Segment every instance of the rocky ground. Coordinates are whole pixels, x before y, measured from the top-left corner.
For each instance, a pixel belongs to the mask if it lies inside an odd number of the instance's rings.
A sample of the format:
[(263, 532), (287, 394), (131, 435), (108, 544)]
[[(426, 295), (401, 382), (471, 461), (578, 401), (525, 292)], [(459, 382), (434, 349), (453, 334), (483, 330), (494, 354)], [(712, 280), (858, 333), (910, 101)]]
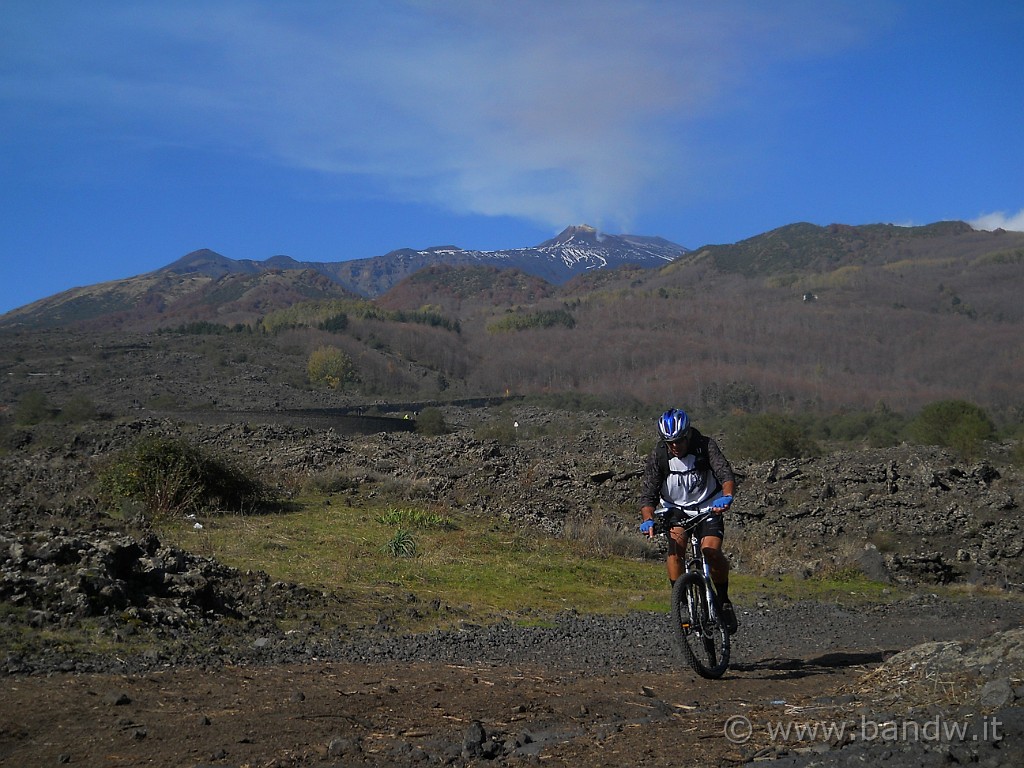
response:
[[(534, 436), (506, 442), (477, 437), (473, 412), (449, 411), (453, 434), (430, 438), (413, 433), (346, 434), (320, 425), (188, 422), (154, 418), (103, 421), (59, 435), (42, 427), (27, 431), (1, 460), (0, 595), (4, 607), (0, 763), (12, 765), (296, 765), (529, 764), (598, 766), (708, 764), (848, 765), (884, 760), (895, 765), (1021, 765), (1024, 757), (1021, 537), (1016, 507), (1022, 489), (1014, 468), (989, 461), (964, 463), (938, 450), (905, 448), (855, 452), (819, 459), (736, 466), (746, 477), (730, 528), (730, 546), (739, 570), (812, 575), (855, 568), (909, 590), (913, 597), (856, 607), (786, 600), (766, 592), (743, 603), (732, 668), (722, 681), (693, 678), (672, 649), (665, 616), (645, 614), (614, 618), (564, 614), (541, 628), (509, 622), (408, 635), (373, 627), (322, 630), (316, 617), (345, 611), (339, 600), (164, 546), (156, 537), (117, 526), (97, 508), (86, 489), (98, 463), (140, 434), (164, 433), (242, 457), (273, 478), (337, 475), (342, 494), (408, 497), (458, 510), (496, 514), (554, 536), (578, 518), (600, 516), (610, 526), (632, 528), (639, 463), (633, 424), (603, 417), (568, 441), (560, 435), (563, 415), (526, 410), (515, 417)], [(79, 626), (95, 635), (89, 651), (67, 649), (57, 637)]]

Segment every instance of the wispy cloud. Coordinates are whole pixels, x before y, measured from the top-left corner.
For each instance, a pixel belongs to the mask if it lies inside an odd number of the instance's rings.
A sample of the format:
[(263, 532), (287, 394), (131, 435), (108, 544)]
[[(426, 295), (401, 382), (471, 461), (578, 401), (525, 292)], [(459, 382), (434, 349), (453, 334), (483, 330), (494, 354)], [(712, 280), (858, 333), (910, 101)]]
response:
[(981, 230), (992, 230), (1001, 229), (1013, 231), (1024, 231), (1024, 208), (1015, 214), (1008, 214), (1004, 212), (996, 212), (984, 214), (969, 222), (973, 228)]
[(343, 176), (377, 195), (438, 205), (460, 212), (518, 216), (556, 225), (585, 221), (602, 226), (626, 224), (639, 205), (693, 183), (692, 168), (702, 160), (700, 121), (736, 107), (755, 72), (789, 57), (826, 56), (858, 40), (866, 21), (845, 3), (791, 2), (764, 7), (740, 2), (659, 2), (655, 0), (523, 0), (513, 3), (406, 1), (290, 4), (247, 2), (66, 5), (64, 14), (20, 8), (0, 38), (0, 98), (23, 109), (50, 109), (69, 130), (117, 135), (119, 140), (247, 153), (269, 162)]

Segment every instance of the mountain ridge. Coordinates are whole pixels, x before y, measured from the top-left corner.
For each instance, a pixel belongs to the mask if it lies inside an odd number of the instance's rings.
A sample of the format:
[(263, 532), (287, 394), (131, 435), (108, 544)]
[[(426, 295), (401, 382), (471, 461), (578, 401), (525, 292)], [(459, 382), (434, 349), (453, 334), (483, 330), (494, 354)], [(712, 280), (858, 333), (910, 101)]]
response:
[[(265, 260), (233, 259), (206, 248), (197, 249), (163, 267), (141, 275), (71, 289), (18, 308), (0, 317), (0, 326), (21, 325), (57, 326), (68, 323), (103, 324), (106, 317), (117, 327), (128, 321), (146, 327), (201, 320), (218, 323), (223, 315), (251, 320), (254, 312), (280, 309), (284, 301), (303, 296), (321, 298), (362, 297), (370, 300), (382, 296), (405, 279), (422, 270), (438, 266), (513, 269), (553, 285), (561, 285), (590, 270), (614, 268), (629, 263), (649, 268), (661, 266), (688, 252), (686, 248), (661, 238), (604, 234), (586, 225), (566, 227), (559, 235), (534, 247), (482, 251), (441, 244), (423, 249), (398, 248), (380, 256), (337, 262), (300, 261), (286, 255), (275, 255)], [(229, 278), (242, 293), (261, 294), (261, 300), (245, 299), (242, 310), (213, 311), (210, 306), (224, 291), (213, 283)], [(283, 280), (273, 280), (276, 273), (311, 273), (295, 280), (301, 284), (285, 289)], [(181, 302), (182, 294), (194, 293), (193, 302)], [(318, 275), (333, 285), (318, 282), (311, 276)]]
[[(977, 259), (1005, 248), (1013, 259), (1024, 246), (1024, 233), (979, 231), (962, 222), (940, 222), (913, 228), (885, 224), (821, 226), (799, 221), (732, 244), (708, 245), (692, 250), (658, 237), (607, 234), (585, 224), (566, 227), (557, 236), (529, 248), (477, 251), (444, 244), (423, 249), (401, 248), (377, 257), (341, 262), (309, 262), (278, 254), (262, 261), (232, 259), (209, 249), (194, 250), (162, 268), (137, 276), (71, 289), (0, 315), (0, 327), (51, 327), (70, 326), (150, 329), (197, 321), (251, 324), (267, 313), (301, 300), (345, 298), (382, 299), (418, 272), (432, 270), (425, 279), (401, 289), (387, 303), (407, 306), (414, 301), (452, 308), (530, 302), (562, 293), (577, 300), (591, 291), (613, 286), (629, 271), (635, 275), (686, 270), (696, 265), (721, 273), (798, 283), (801, 275), (824, 274), (838, 270), (940, 259)], [(490, 268), (522, 273), (523, 278), (488, 286), (498, 273), (485, 270), (464, 277), (439, 269)]]
[(372, 299), (385, 293), (406, 277), (423, 268), (444, 264), (452, 266), (487, 265), (516, 269), (558, 285), (566, 283), (581, 272), (636, 263), (650, 267), (663, 265), (688, 252), (687, 248), (659, 237), (605, 234), (588, 225), (568, 226), (554, 237), (533, 247), (490, 250), (465, 249), (452, 245), (438, 245), (421, 249), (399, 248), (379, 256), (335, 262), (300, 261), (288, 256), (275, 256), (263, 261), (231, 259), (209, 249), (194, 251), (155, 272), (196, 273), (217, 277), (234, 272), (251, 274), (270, 269), (311, 269), (325, 275), (350, 291)]

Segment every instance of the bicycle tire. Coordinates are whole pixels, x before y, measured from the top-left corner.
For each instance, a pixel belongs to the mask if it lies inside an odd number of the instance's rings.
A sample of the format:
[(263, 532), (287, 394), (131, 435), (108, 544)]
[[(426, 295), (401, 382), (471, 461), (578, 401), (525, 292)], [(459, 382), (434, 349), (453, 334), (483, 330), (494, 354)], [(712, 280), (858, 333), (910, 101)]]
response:
[(700, 676), (709, 679), (717, 679), (723, 676), (728, 667), (730, 656), (730, 637), (716, 605), (709, 605), (707, 590), (703, 575), (696, 573), (688, 573), (676, 581), (673, 589), (671, 617), (676, 643), (689, 667)]

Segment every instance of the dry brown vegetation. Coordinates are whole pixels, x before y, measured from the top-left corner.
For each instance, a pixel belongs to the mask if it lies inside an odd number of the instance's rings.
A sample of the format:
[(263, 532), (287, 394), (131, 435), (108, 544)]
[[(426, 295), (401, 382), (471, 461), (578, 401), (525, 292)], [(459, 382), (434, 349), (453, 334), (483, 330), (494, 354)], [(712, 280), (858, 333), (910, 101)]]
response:
[[(343, 295), (308, 270), (221, 278), (190, 298), (148, 293), (129, 311), (119, 305), (106, 321), (123, 331), (174, 327), (195, 333), (197, 320), (227, 331), (229, 323), (248, 332), (194, 338), (140, 337), (147, 350), (161, 345), (197, 378), (212, 354), (223, 373), (258, 376), (268, 385), (300, 386), (309, 353), (326, 344), (351, 357), (358, 371), (343, 397), (420, 399), (575, 392), (620, 402), (671, 403), (710, 413), (754, 412), (820, 413), (885, 408), (910, 414), (931, 402), (949, 399), (967, 400), (986, 408), (1000, 426), (1020, 424), (1024, 407), (1019, 382), (1024, 380), (1024, 310), (1017, 294), (1024, 272), (1024, 233), (982, 233), (956, 222), (917, 228), (792, 225), (737, 244), (703, 248), (659, 270), (630, 268), (587, 274), (560, 288), (518, 272), (487, 267), (434, 266), (416, 274), (373, 302), (382, 314), (353, 315), (332, 332), (300, 322), (271, 335), (254, 331), (273, 309)], [(131, 351), (100, 343), (115, 372), (118, 356)], [(534, 320), (555, 315), (564, 321), (546, 326)], [(25, 317), (46, 318), (44, 305)], [(99, 316), (88, 323), (97, 330), (105, 321)]]

